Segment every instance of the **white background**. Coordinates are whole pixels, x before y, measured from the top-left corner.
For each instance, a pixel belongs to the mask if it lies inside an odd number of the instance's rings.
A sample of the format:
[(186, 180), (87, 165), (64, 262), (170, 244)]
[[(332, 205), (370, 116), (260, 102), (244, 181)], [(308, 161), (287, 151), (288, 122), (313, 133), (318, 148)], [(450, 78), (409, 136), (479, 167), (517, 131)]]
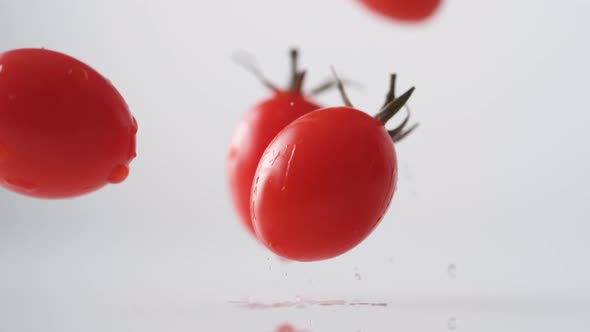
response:
[[(364, 293), (367, 297), (426, 299), (484, 299), (579, 301), (590, 297), (590, 231), (589, 184), (590, 101), (588, 97), (590, 2), (581, 0), (555, 1), (447, 1), (436, 16), (424, 25), (406, 25), (389, 22), (372, 15), (351, 0), (293, 1), (250, 0), (204, 1), (82, 1), (0, 0), (0, 51), (23, 47), (45, 47), (72, 55), (96, 68), (119, 88), (139, 122), (138, 153), (127, 182), (82, 198), (64, 201), (33, 200), (0, 190), (0, 331), (36, 330), (37, 324), (69, 332), (67, 314), (73, 310), (98, 310), (136, 303), (163, 305), (184, 301), (233, 300), (247, 297), (284, 300), (298, 296), (350, 298)], [(231, 208), (225, 180), (225, 155), (233, 127), (251, 105), (269, 95), (259, 83), (229, 59), (236, 50), (244, 49), (256, 55), (267, 76), (282, 83), (288, 76), (287, 48), (300, 46), (303, 65), (309, 69), (308, 86), (329, 77), (329, 65), (362, 84), (362, 89), (348, 89), (355, 106), (374, 114), (383, 99), (390, 71), (399, 73), (399, 90), (417, 86), (410, 105), (422, 127), (399, 146), (400, 184), (390, 211), (374, 234), (352, 252), (331, 261), (303, 264), (283, 263), (257, 244), (243, 230)], [(318, 99), (325, 105), (339, 105), (337, 94), (331, 93)], [(457, 265), (454, 279), (446, 270), (451, 263)]]

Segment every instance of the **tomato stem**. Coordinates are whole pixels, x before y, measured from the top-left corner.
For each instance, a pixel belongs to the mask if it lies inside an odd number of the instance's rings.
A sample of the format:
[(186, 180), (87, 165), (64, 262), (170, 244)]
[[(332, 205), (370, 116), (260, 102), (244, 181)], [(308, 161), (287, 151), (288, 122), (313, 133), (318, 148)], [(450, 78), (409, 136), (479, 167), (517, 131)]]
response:
[(414, 124), (410, 129), (404, 131), (404, 129), (407, 125), (409, 123), (410, 117), (410, 112), (411, 114), (409, 107), (406, 105), (405, 107), (407, 111), (407, 114), (404, 120), (399, 126), (393, 129), (388, 131), (388, 132), (390, 136), (394, 142), (398, 142), (400, 141), (407, 136), (414, 130), (418, 127), (418, 124)]
[(402, 109), (409, 99), (415, 89), (413, 86), (409, 90), (399, 97), (392, 100), (384, 106), (382, 108), (379, 113), (374, 116), (374, 118), (384, 125), (394, 116)]
[(400, 131), (398, 134), (392, 135), (390, 130), (390, 136), (391, 136), (394, 143), (396, 143), (402, 140), (415, 130), (419, 125), (417, 123), (411, 126), (408, 130), (404, 131)]
[(415, 124), (407, 130), (404, 130), (410, 119), (410, 109), (406, 104), (415, 89), (414, 86), (398, 98), (395, 98), (396, 74), (392, 74), (390, 77), (390, 87), (386, 96), (386, 100), (385, 104), (380, 111), (374, 118), (384, 125), (404, 107), (407, 109), (407, 115), (400, 125), (393, 129), (388, 131), (388, 132), (394, 143), (401, 141), (417, 128), (419, 124)]
[(302, 88), (306, 73), (306, 71), (302, 71), (297, 73), (295, 79), (291, 88), (291, 91), (296, 94), (301, 94), (302, 90)]
[(396, 79), (397, 76), (394, 72), (390, 77), (390, 88), (386, 96), (386, 98), (385, 102), (383, 106), (384, 107), (388, 104), (393, 100), (395, 99), (395, 95)]
[[(309, 95), (314, 96), (316, 96), (325, 92), (331, 89), (336, 86), (337, 86), (337, 81), (333, 79), (329, 79), (320, 84), (314, 88), (310, 90)], [(357, 87), (361, 86), (358, 83), (350, 80), (342, 79), (342, 82), (344, 86), (356, 85)]]
[(291, 67), (291, 80), (290, 87), (292, 91), (296, 90), (297, 84), (301, 84), (297, 81), (300, 79), (300, 75), (298, 67), (299, 53), (298, 49), (294, 48), (293, 47), (290, 51)]
[(352, 103), (347, 95), (342, 82), (333, 66), (331, 66), (331, 69), (333, 74), (339, 91), (344, 104), (348, 107), (353, 107)]
[(232, 58), (236, 63), (244, 68), (256, 77), (261, 83), (274, 92), (280, 92), (279, 88), (273, 83), (266, 78), (259, 67), (254, 57), (250, 54), (244, 51), (237, 52)]

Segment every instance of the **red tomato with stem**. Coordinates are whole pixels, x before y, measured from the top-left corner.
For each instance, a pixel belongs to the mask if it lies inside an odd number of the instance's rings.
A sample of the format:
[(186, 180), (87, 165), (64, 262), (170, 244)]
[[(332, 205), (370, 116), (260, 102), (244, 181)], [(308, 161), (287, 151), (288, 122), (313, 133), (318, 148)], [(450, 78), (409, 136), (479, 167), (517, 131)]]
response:
[(280, 89), (264, 78), (260, 71), (251, 59), (241, 60), (243, 65), (257, 76), (272, 92), (271, 96), (255, 105), (242, 119), (239, 123), (232, 138), (227, 159), (227, 171), (230, 192), (233, 204), (244, 226), (253, 234), (253, 229), (250, 214), (250, 196), (254, 175), (261, 156), (268, 145), (276, 135), (286, 126), (301, 116), (320, 108), (321, 107), (309, 98), (333, 86), (335, 82), (328, 82), (311, 91), (309, 95), (304, 95), (302, 88), (305, 72), (298, 69), (298, 52), (294, 48), (291, 52), (291, 79), (290, 86), (286, 89)]
[(424, 20), (432, 16), (441, 5), (442, 0), (357, 0), (359, 1), (374, 12), (382, 16), (392, 19), (411, 22)]
[(409, 118), (409, 114), (400, 126), (390, 131), (386, 130), (384, 126), (405, 104), (413, 92), (413, 88), (398, 98), (394, 98), (395, 75), (393, 75), (385, 106), (374, 118), (352, 107), (342, 88), (346, 107), (335, 107), (318, 110), (299, 118), (280, 132), (264, 152), (257, 170), (252, 190), (251, 209), (254, 228), (259, 239), (272, 251), (280, 256), (297, 261), (316, 261), (336, 257), (352, 249), (367, 237), (376, 227), (388, 209), (396, 187), (397, 173), (397, 161), (393, 143), (402, 139), (416, 127), (405, 130)]
[(56, 199), (73, 197), (92, 192), (109, 183), (119, 183), (125, 180), (129, 172), (128, 166), (135, 156), (135, 139), (137, 124), (123, 98), (108, 80), (87, 65), (67, 55), (44, 49), (17, 49), (0, 54), (0, 185), (12, 191), (31, 197)]

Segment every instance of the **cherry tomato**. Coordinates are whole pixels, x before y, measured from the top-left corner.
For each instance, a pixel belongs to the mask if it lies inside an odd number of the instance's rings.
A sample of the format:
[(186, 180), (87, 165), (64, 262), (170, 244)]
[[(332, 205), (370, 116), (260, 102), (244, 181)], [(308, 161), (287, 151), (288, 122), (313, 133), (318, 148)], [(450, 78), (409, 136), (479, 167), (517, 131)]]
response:
[[(392, 199), (396, 187), (397, 171), (397, 161), (393, 142), (402, 139), (414, 128), (404, 131), (408, 118), (398, 127), (388, 132), (383, 125), (402, 108), (412, 93), (413, 88), (398, 98), (393, 98), (394, 76), (385, 107), (374, 118), (352, 107), (334, 107), (317, 110), (296, 120), (280, 132), (265, 150), (257, 170), (252, 190), (251, 205), (252, 218), (256, 233), (261, 242), (277, 255), (296, 261), (314, 261), (332, 258), (342, 254), (355, 247), (373, 231), (385, 214)], [(342, 94), (348, 105), (348, 99)]]
[[(319, 109), (320, 107), (303, 94), (301, 89), (304, 73), (297, 69), (297, 50), (291, 50), (292, 70), (291, 86), (283, 91), (262, 77), (257, 69), (250, 64), (246, 64), (272, 91), (272, 96), (260, 102), (250, 109), (239, 123), (232, 138), (227, 161), (227, 171), (229, 182), (229, 188), (234, 206), (244, 226), (253, 234), (253, 229), (250, 214), (250, 193), (255, 172), (261, 156), (268, 145), (280, 130), (298, 118), (312, 111)], [(317, 92), (324, 90), (326, 86), (313, 90)]]
[(0, 54), (0, 185), (12, 191), (31, 197), (56, 199), (73, 197), (92, 192), (109, 183), (123, 182), (129, 173), (128, 165), (135, 156), (135, 135), (137, 131), (137, 124), (122, 97), (107, 79), (85, 64), (67, 55), (44, 49), (19, 49)]
[(404, 21), (420, 21), (428, 18), (432, 16), (440, 5), (443, 0), (357, 0), (359, 1), (374, 12), (382, 16), (393, 19)]

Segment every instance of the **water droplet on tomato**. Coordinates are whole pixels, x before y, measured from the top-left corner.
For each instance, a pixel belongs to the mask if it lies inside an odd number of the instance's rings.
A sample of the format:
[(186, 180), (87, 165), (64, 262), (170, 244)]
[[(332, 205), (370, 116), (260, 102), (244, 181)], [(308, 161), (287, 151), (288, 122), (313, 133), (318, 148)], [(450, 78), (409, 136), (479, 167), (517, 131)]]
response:
[(88, 80), (89, 76), (87, 71), (84, 68), (78, 67), (74, 68), (70, 68), (68, 71), (68, 75), (73, 77), (73, 78), (84, 81)]
[(137, 134), (138, 130), (138, 124), (136, 119), (133, 115), (132, 117), (132, 130), (133, 134)]
[(295, 106), (295, 103), (294, 102), (290, 102), (290, 106), (293, 107)]
[(108, 182), (113, 184), (117, 184), (123, 182), (128, 177), (129, 173), (129, 169), (127, 166), (121, 165), (116, 165), (107, 179)]
[(0, 74), (1, 74), (3, 70), (3, 66), (1, 63), (0, 65)]
[(0, 144), (0, 163), (4, 161), (8, 158), (8, 149), (2, 144)]

